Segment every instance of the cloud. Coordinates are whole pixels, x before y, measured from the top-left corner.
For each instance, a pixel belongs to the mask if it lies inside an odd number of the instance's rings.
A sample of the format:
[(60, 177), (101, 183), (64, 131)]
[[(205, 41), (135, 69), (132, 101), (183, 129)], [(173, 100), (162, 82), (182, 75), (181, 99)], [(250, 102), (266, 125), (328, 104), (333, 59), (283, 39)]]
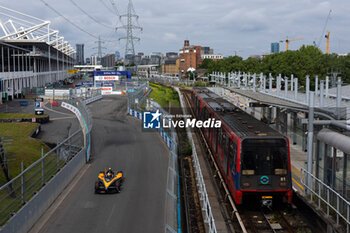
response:
[(167, 33), (169, 32), (165, 33), (164, 32), (163, 40), (170, 42), (173, 41), (177, 41), (180, 39), (175, 35), (177, 34), (171, 33)]
[[(329, 10), (332, 9), (332, 15), (326, 30), (331, 30), (331, 52), (346, 53), (350, 51), (350, 46), (346, 39), (350, 37), (350, 33), (348, 29), (350, 1), (346, 0), (329, 1), (321, 0), (296, 0), (292, 1), (268, 0), (215, 0), (181, 0), (173, 1), (151, 0), (133, 0), (135, 11), (139, 16), (139, 23), (144, 29), (142, 33), (135, 31), (135, 35), (141, 38), (140, 43), (135, 43), (136, 51), (141, 51), (147, 54), (153, 51), (177, 51), (182, 47), (184, 39), (189, 39), (192, 44), (214, 47), (214, 52), (222, 53), (226, 56), (234, 54), (234, 50), (240, 50), (239, 54), (246, 57), (252, 54), (258, 54), (262, 51), (269, 51), (270, 43), (285, 39), (287, 35), (291, 38), (304, 37), (303, 41), (295, 41), (290, 44), (291, 49), (297, 49), (303, 44), (309, 44), (320, 38)], [(86, 54), (95, 53), (96, 39), (77, 29), (44, 5), (41, 1), (14, 0), (2, 0), (1, 5), (52, 22), (51, 27), (58, 30), (73, 46), (77, 43), (86, 43)], [(45, 0), (58, 11), (85, 30), (108, 41), (115, 41), (103, 44), (106, 53), (118, 50), (124, 51), (125, 41), (118, 42), (118, 37), (125, 36), (125, 30), (120, 30), (116, 32), (93, 21), (72, 4), (71, 0)], [(108, 0), (72, 0), (94, 18), (102, 23), (115, 27), (118, 20), (117, 15), (112, 13), (112, 6)], [(126, 14), (127, 1), (113, 0), (121, 14)], [(320, 49), (325, 50), (325, 43), (323, 39)]]

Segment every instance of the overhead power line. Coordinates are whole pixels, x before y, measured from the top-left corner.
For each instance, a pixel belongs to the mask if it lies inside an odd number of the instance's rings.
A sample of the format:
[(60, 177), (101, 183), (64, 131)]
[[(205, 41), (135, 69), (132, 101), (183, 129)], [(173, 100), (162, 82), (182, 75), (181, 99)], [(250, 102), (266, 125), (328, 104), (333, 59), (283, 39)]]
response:
[(69, 1), (75, 6), (82, 12), (92, 20), (98, 24), (99, 24), (109, 29), (115, 30), (114, 29), (114, 28), (110, 26), (104, 24), (100, 22), (94, 18), (90, 15), (77, 4), (72, 0)]
[(103, 0), (100, 0), (100, 1), (112, 14), (116, 14), (116, 12), (111, 9)]
[(118, 17), (120, 17), (119, 11), (118, 10), (116, 6), (115, 7), (115, 3), (114, 0), (110, 0), (110, 2), (114, 10)]
[(81, 31), (96, 39), (97, 39), (99, 38), (89, 32), (85, 30), (78, 25), (73, 22), (59, 12), (52, 7), (46, 2), (43, 0), (39, 0), (42, 2), (49, 8), (57, 14), (63, 18), (72, 25)]

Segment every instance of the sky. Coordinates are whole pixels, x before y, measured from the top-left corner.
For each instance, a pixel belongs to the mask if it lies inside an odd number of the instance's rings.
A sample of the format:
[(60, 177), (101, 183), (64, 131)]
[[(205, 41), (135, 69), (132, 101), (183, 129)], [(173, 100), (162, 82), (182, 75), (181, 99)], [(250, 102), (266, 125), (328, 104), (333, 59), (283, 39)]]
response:
[[(294, 0), (290, 1), (272, 0), (157, 0), (133, 0), (134, 10), (139, 17), (138, 23), (143, 28), (142, 32), (135, 31), (135, 36), (140, 37), (140, 41), (135, 43), (135, 51), (147, 54), (154, 52), (178, 52), (183, 46), (184, 40), (189, 39), (191, 45), (209, 46), (214, 49), (214, 52), (228, 56), (236, 54), (245, 58), (251, 55), (269, 53), (271, 42), (278, 42), (285, 39), (304, 38), (303, 40), (290, 42), (290, 49), (295, 50), (304, 44), (309, 45), (319, 41), (321, 37), (320, 49), (325, 52), (326, 40), (322, 34), (329, 11), (332, 10), (326, 29), (330, 31), (330, 53), (350, 53), (350, 27), (349, 0)], [(4, 6), (41, 19), (51, 21), (51, 28), (59, 30), (61, 35), (75, 47), (75, 43), (85, 43), (85, 57), (97, 52), (96, 37), (101, 36), (105, 53), (113, 53), (117, 50), (124, 54), (126, 40), (119, 41), (118, 38), (127, 35), (124, 29), (115, 30), (115, 26), (122, 26), (126, 21), (121, 21), (113, 11), (112, 2), (120, 14), (126, 14), (128, 0), (44, 0), (53, 8), (89, 34), (79, 30), (49, 8), (40, 0), (0, 0), (0, 6)], [(91, 16), (89, 17), (76, 7), (74, 3)], [(281, 52), (285, 50), (285, 43), (280, 43)]]

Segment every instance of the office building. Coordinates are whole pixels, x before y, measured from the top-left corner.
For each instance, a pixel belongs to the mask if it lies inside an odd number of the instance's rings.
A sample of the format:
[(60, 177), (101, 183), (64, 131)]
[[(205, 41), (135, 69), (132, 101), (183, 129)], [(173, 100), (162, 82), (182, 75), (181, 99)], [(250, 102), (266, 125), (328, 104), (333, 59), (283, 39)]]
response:
[(277, 42), (273, 42), (275, 43), (271, 43), (271, 52), (272, 54), (277, 53), (279, 53), (279, 43)]
[(84, 56), (84, 44), (76, 44), (76, 52), (77, 50), (76, 59), (76, 64), (79, 65), (84, 65), (85, 61)]

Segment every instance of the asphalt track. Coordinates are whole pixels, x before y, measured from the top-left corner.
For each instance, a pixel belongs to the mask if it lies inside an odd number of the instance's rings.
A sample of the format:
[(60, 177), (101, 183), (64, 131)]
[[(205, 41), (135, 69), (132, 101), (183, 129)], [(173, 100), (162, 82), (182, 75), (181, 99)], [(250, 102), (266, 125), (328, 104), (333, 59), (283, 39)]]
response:
[[(141, 121), (126, 115), (126, 97), (114, 97), (108, 97), (89, 105), (94, 117), (92, 137), (93, 141), (92, 148), (92, 160), (91, 165), (64, 200), (54, 211), (39, 232), (54, 233), (70, 232), (81, 233), (119, 232), (124, 233), (151, 233), (164, 232), (164, 207), (168, 158), (168, 150), (156, 132), (142, 132), (141, 127)], [(121, 193), (115, 194), (94, 194), (94, 185), (99, 171), (110, 167), (116, 170), (123, 170), (126, 179)]]

